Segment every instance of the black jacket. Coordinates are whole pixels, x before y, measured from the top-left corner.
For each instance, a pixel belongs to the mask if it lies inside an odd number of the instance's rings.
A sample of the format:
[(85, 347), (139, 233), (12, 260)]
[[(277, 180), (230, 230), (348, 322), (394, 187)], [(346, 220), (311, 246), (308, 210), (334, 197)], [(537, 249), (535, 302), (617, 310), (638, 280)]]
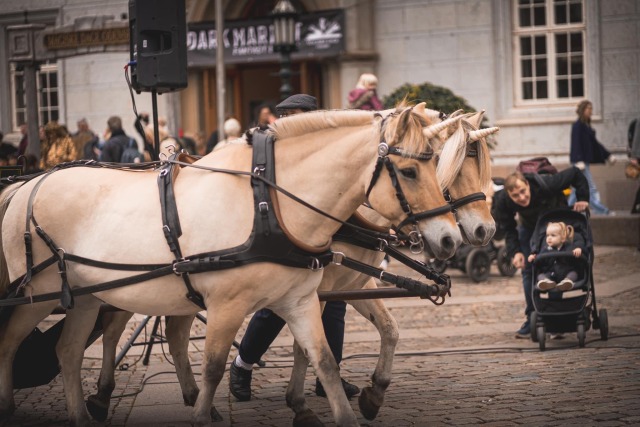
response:
[(505, 190), (498, 191), (494, 196), (492, 207), (492, 213), (495, 220), (505, 233), (507, 251), (509, 258), (521, 251), (519, 241), (515, 216), (519, 213), (521, 225), (530, 230), (534, 229), (539, 216), (549, 210), (566, 204), (566, 199), (561, 192), (570, 186), (575, 188), (578, 201), (589, 201), (589, 192), (588, 183), (585, 177), (579, 169), (574, 166), (553, 175), (537, 175), (544, 181), (546, 188), (542, 188), (533, 175), (524, 175), (530, 185), (531, 195), (530, 204), (526, 207), (519, 206), (511, 200)]

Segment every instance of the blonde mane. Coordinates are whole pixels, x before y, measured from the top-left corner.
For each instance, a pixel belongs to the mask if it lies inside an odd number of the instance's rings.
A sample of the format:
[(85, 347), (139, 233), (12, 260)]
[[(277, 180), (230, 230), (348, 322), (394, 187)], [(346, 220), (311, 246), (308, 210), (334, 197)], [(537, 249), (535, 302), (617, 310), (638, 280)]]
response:
[[(387, 143), (392, 146), (403, 142), (402, 148), (406, 155), (416, 154), (425, 151), (430, 147), (429, 142), (423, 136), (423, 127), (427, 126), (426, 120), (405, 104), (401, 102), (395, 110), (386, 110), (382, 112), (377, 112), (358, 110), (326, 110), (303, 113), (279, 119), (269, 127), (277, 138), (291, 138), (331, 128), (355, 126), (361, 126), (373, 123), (376, 114), (386, 115), (384, 127), (384, 136)], [(403, 132), (398, 132), (398, 126), (402, 126)]]
[[(437, 171), (441, 187), (444, 189), (450, 187), (461, 169), (466, 156), (467, 142), (465, 128), (468, 130), (477, 130), (467, 122), (463, 121), (458, 127), (454, 133), (443, 147), (440, 156), (440, 160), (438, 164)], [(481, 138), (477, 143), (477, 150), (479, 173), (479, 177), (482, 191), (486, 193), (491, 186), (491, 172), (490, 153), (485, 138)]]
[(303, 113), (278, 119), (278, 120), (269, 127), (277, 138), (282, 139), (300, 136), (306, 134), (332, 128), (351, 126), (360, 126), (372, 123), (374, 118), (374, 112), (359, 110), (323, 110)]

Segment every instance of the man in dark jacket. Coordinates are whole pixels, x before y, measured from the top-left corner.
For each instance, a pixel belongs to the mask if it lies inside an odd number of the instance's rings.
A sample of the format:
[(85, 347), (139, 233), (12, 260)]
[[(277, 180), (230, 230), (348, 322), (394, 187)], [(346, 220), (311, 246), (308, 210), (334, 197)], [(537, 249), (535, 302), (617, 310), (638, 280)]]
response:
[(111, 135), (104, 145), (101, 155), (100, 160), (104, 162), (121, 162), (122, 155), (125, 149), (129, 144), (132, 139), (128, 136), (127, 136), (122, 128), (122, 122), (120, 117), (116, 116), (112, 116), (108, 120), (107, 124)]
[[(578, 201), (573, 206), (574, 210), (581, 212), (589, 208), (589, 188), (587, 180), (577, 167), (572, 167), (553, 175), (524, 175), (519, 172), (511, 173), (505, 180), (504, 189), (495, 194), (491, 211), (495, 219), (505, 231), (507, 252), (514, 266), (522, 269), (523, 286), (525, 295), (526, 307), (525, 312), (526, 320), (516, 334), (517, 338), (526, 338), (530, 337), (529, 315), (533, 310), (531, 294), (532, 280), (532, 266), (527, 260), (531, 250), (530, 242), (538, 217), (549, 210), (567, 204), (562, 191), (570, 186), (574, 187)], [(518, 226), (515, 217), (518, 213), (521, 224)]]
[[(241, 401), (247, 401), (251, 399), (252, 367), (259, 361), (285, 325), (285, 321), (269, 309), (264, 308), (256, 312), (248, 324), (245, 334), (238, 348), (238, 355), (231, 364), (229, 385), (231, 394)], [(343, 347), (346, 309), (346, 303), (342, 301), (328, 301), (322, 313), (322, 321), (328, 343), (337, 365), (341, 364)], [(289, 97), (276, 106), (276, 110), (279, 117), (285, 117), (305, 112), (317, 110), (317, 99), (311, 95), (303, 94), (296, 94)], [(342, 383), (346, 396), (350, 398), (358, 394), (360, 390), (357, 386), (342, 379)], [(326, 393), (320, 381), (316, 377), (316, 395), (326, 398)]]

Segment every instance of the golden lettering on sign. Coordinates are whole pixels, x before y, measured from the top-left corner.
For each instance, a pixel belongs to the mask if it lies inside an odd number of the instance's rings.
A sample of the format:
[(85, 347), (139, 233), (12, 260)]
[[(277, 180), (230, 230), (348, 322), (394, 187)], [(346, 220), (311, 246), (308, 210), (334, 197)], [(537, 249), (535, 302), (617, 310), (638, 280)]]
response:
[(122, 27), (120, 28), (115, 28), (77, 31), (71, 32), (46, 34), (44, 37), (44, 44), (46, 48), (50, 50), (69, 49), (84, 47), (114, 45), (125, 44), (129, 43), (129, 27)]

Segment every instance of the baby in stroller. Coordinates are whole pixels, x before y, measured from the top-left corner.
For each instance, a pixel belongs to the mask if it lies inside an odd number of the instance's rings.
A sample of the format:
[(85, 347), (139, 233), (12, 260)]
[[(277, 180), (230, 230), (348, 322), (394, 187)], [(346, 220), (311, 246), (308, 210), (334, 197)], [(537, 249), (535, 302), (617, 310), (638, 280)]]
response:
[[(570, 258), (560, 257), (553, 257), (542, 260), (538, 265), (538, 271), (540, 271), (536, 278), (536, 289), (543, 292), (552, 291), (568, 291), (573, 289), (578, 278), (578, 274)], [(531, 255), (527, 258), (530, 263), (534, 261), (538, 253), (554, 253), (571, 251), (574, 257), (579, 258), (582, 254), (585, 243), (583, 238), (580, 233), (575, 233), (573, 227), (562, 222), (549, 222), (546, 229), (546, 244), (548, 245), (540, 250), (536, 247), (532, 248)]]

